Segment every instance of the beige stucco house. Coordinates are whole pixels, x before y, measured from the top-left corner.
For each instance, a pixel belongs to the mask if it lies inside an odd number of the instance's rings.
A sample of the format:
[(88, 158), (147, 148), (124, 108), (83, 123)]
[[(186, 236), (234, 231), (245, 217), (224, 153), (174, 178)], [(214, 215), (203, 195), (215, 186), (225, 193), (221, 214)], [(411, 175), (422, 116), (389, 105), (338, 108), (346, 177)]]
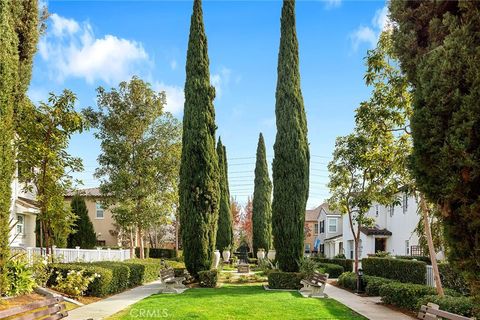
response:
[(85, 189), (81, 189), (68, 192), (65, 196), (65, 201), (70, 202), (75, 194), (77, 193), (84, 198), (87, 208), (89, 217), (93, 225), (97, 238), (97, 245), (102, 246), (107, 246), (112, 247), (121, 245), (118, 234), (118, 230), (115, 224), (115, 220), (113, 219), (111, 211), (107, 208), (103, 208), (102, 203), (101, 205), (102, 196), (99, 188), (89, 188)]

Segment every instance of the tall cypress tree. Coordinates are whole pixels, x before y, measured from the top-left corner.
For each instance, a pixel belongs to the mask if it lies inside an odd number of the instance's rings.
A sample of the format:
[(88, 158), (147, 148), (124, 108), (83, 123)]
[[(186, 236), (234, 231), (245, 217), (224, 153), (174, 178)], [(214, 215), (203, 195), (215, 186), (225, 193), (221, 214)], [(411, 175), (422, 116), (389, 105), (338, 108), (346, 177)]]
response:
[(218, 160), (215, 148), (215, 113), (213, 103), (215, 96), (215, 89), (210, 83), (209, 63), (207, 47), (207, 41), (204, 29), (202, 9), (200, 0), (195, 0), (192, 13), (186, 64), (185, 98), (183, 124), (182, 153), (180, 172), (179, 200), (180, 204), (180, 221), (182, 228), (182, 239), (186, 268), (192, 275), (197, 276), (199, 271), (210, 269), (213, 259), (213, 253), (216, 241), (216, 232), (218, 216), (219, 188)]
[(260, 133), (258, 143), (256, 157), (255, 178), (254, 185), (253, 208), (253, 250), (255, 255), (259, 248), (262, 248), (268, 251), (271, 247), (272, 230), (271, 223), (271, 214), (272, 216), (271, 202), (272, 184), (268, 172), (268, 167), (264, 139), (262, 133)]
[(8, 289), (8, 278), (6, 277), (5, 264), (8, 259), (10, 254), (9, 247), (9, 229), (11, 198), (11, 185), (15, 169), (13, 144), (14, 132), (13, 119), (16, 88), (18, 77), (17, 72), (19, 58), (17, 49), (18, 43), (18, 39), (15, 33), (14, 24), (15, 22), (12, 13), (12, 6), (13, 2), (8, 0), (0, 0), (0, 138), (0, 233), (2, 236), (0, 238), (0, 294)]
[(87, 206), (82, 196), (75, 195), (71, 202), (71, 209), (74, 214), (78, 217), (75, 223), (76, 225), (74, 228), (75, 232), (70, 234), (68, 238), (68, 247), (73, 248), (77, 246), (81, 247), (83, 249), (89, 249), (94, 248), (97, 242), (96, 235), (93, 225), (88, 215)]
[(306, 203), (308, 198), (309, 184), (309, 149), (307, 137), (307, 124), (300, 84), (298, 45), (295, 24), (295, 0), (284, 0), (282, 9), (280, 46), (277, 70), (278, 74), (276, 94), (276, 106), (275, 110), (277, 131), (274, 147), (273, 172), (273, 181), (272, 226), (274, 245), (280, 269), (289, 272), (298, 271), (298, 261), (303, 255), (304, 224)]
[(233, 240), (232, 219), (230, 209), (230, 201), (229, 196), (226, 157), (226, 148), (222, 144), (220, 137), (217, 146), (217, 151), (219, 168), (220, 184), (220, 197), (219, 210), (218, 225), (216, 241), (216, 248), (221, 251), (228, 247), (232, 245)]

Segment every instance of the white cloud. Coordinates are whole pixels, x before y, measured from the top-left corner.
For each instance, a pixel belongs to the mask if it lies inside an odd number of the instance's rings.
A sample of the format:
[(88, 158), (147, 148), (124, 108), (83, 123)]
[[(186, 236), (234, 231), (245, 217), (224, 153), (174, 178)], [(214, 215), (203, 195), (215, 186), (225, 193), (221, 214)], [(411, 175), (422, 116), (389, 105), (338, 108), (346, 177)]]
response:
[(380, 33), (390, 27), (391, 25), (390, 21), (388, 17), (388, 7), (384, 6), (383, 8), (377, 10), (375, 13), (370, 26), (361, 26), (351, 33), (350, 37), (352, 42), (352, 46), (355, 52), (361, 44), (366, 43), (369, 48), (372, 48), (376, 46)]
[(229, 85), (231, 76), (231, 70), (225, 67), (222, 67), (219, 72), (211, 75), (210, 79), (211, 83), (215, 88), (216, 94), (216, 98), (221, 98), (223, 91), (223, 89), (227, 87)]
[(339, 7), (341, 4), (342, 0), (325, 0), (326, 6), (327, 9)]
[(92, 83), (96, 80), (101, 80), (109, 84), (115, 84), (137, 74), (150, 63), (149, 58), (141, 43), (117, 37), (113, 35), (106, 35), (102, 38), (96, 38), (91, 26), (89, 23), (80, 24), (74, 20), (65, 18), (53, 13), (50, 18), (52, 31), (39, 42), (39, 51), (42, 58), (46, 62), (51, 72), (51, 76), (61, 82), (68, 77), (84, 78), (88, 83)]
[(180, 114), (183, 110), (185, 97), (184, 99), (184, 91), (182, 87), (177, 86), (167, 85), (162, 82), (154, 82), (152, 86), (154, 90), (159, 91), (165, 91), (167, 103), (165, 109), (165, 111), (171, 112), (173, 114)]
[(170, 62), (170, 66), (172, 70), (175, 70), (177, 67), (177, 61), (175, 60), (171, 60)]

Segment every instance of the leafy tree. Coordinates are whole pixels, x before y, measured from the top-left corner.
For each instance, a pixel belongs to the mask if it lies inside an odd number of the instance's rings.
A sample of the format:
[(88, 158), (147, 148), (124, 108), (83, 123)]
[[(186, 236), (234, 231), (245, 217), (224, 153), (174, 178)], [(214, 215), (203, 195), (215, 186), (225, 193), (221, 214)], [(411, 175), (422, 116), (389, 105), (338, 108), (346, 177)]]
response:
[(413, 144), (412, 169), (419, 190), (432, 202), (440, 205), (445, 237), (452, 250), (447, 251), (449, 260), (464, 273), (473, 294), (480, 298), (480, 243), (477, 238), (480, 233), (480, 136), (478, 129), (480, 125), (480, 113), (478, 107), (480, 96), (480, 53), (479, 49), (480, 35), (478, 27), (480, 23), (479, 2), (472, 1), (407, 2), (394, 0), (390, 4), (391, 17), (394, 22), (394, 47), (402, 68), (412, 85), (413, 93), (413, 115), (411, 121)]
[(14, 26), (15, 21), (11, 13), (12, 2), (8, 0), (0, 0), (0, 138), (0, 233), (3, 235), (0, 238), (0, 293), (4, 293), (8, 288), (8, 280), (5, 266), (10, 254), (8, 233), (9, 235), (10, 228), (9, 224), (10, 218), (11, 192), (11, 185), (15, 167), (14, 162), (14, 151), (13, 147), (14, 129), (13, 122), (15, 89), (18, 78), (17, 70), (19, 57), (17, 49), (18, 39), (15, 33)]
[(111, 206), (114, 219), (126, 232), (132, 233), (136, 230), (140, 244), (140, 258), (144, 258), (144, 238), (146, 230), (174, 212), (180, 157), (181, 128), (179, 123), (170, 113), (163, 111), (166, 101), (165, 92), (156, 93), (146, 82), (134, 77), (128, 82), (121, 82), (117, 88), (112, 88), (109, 92), (101, 87), (97, 88), (97, 102), (99, 110), (95, 111), (91, 108), (84, 111), (92, 126), (98, 129), (94, 134), (101, 142), (102, 151), (98, 159), (100, 165), (95, 174), (98, 178), (102, 178), (100, 187), (102, 194), (107, 195), (102, 202), (106, 206)]
[(249, 196), (247, 203), (244, 207), (244, 208), (241, 219), (243, 239), (247, 243), (250, 250), (253, 246), (253, 203), (251, 198)]
[(277, 132), (274, 146), (273, 173), (273, 183), (272, 224), (273, 240), (280, 269), (289, 272), (298, 271), (298, 261), (303, 255), (303, 233), (306, 205), (309, 189), (309, 147), (307, 137), (307, 124), (300, 84), (298, 45), (295, 24), (295, 0), (284, 0), (283, 4), (281, 22), (281, 34), (278, 64), (278, 73), (275, 108)]
[(213, 254), (215, 247), (220, 194), (218, 161), (215, 149), (215, 113), (213, 102), (215, 95), (214, 87), (210, 85), (209, 63), (206, 37), (204, 29), (202, 9), (200, 0), (195, 0), (191, 20), (186, 66), (185, 98), (183, 124), (182, 158), (181, 159), (179, 196), (180, 204), (180, 220), (185, 262), (188, 271), (196, 277), (199, 271), (210, 269), (213, 261)]
[(231, 247), (233, 243), (232, 216), (230, 210), (230, 197), (228, 187), (228, 183), (226, 157), (226, 150), (219, 137), (217, 145), (218, 164), (219, 168), (220, 180), (220, 203), (219, 212), (217, 233), (216, 240), (216, 248), (221, 251), (228, 247)]
[(77, 220), (75, 224), (71, 233), (68, 238), (68, 248), (74, 248), (77, 246), (84, 249), (89, 249), (94, 248), (97, 243), (96, 233), (95, 233), (93, 225), (88, 215), (88, 212), (84, 198), (76, 194), (73, 198), (70, 205), (72, 213), (73, 213), (77, 216)]
[(58, 96), (51, 93), (47, 103), (41, 102), (39, 106), (30, 105), (22, 111), (22, 119), (19, 123), (18, 129), (19, 135), (18, 149), (19, 169), (20, 174), (19, 180), (26, 183), (26, 190), (36, 190), (36, 199), (39, 205), (40, 213), (37, 218), (40, 222), (41, 228), (40, 236), (42, 240), (41, 245), (47, 247), (47, 253), (53, 244), (64, 248), (76, 218), (64, 201), (64, 195), (72, 186), (73, 181), (70, 172), (83, 170), (82, 159), (72, 156), (66, 151), (72, 134), (82, 132), (85, 124), (83, 118), (80, 113), (76, 112), (74, 106), (76, 98), (70, 90), (64, 90), (62, 94)]
[(272, 236), (271, 223), (271, 202), (272, 184), (269, 177), (264, 139), (262, 134), (260, 132), (256, 156), (255, 178), (253, 202), (253, 251), (255, 255), (259, 248), (264, 248), (267, 252), (271, 247)]

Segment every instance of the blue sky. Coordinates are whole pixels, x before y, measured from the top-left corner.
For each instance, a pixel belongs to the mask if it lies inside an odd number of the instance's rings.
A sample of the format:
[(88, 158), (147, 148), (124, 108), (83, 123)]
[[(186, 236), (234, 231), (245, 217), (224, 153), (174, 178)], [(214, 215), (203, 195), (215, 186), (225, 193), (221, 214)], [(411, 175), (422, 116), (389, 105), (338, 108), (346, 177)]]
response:
[[(96, 87), (101, 86), (111, 88), (135, 74), (150, 82), (156, 90), (165, 90), (167, 94), (167, 109), (181, 120), (183, 115), (183, 88), (185, 77), (185, 62), (192, 1), (48, 1), (50, 15), (48, 32), (40, 41), (29, 94), (34, 101), (45, 100), (49, 92), (60, 93), (65, 87), (76, 93), (78, 98), (77, 110), (90, 106), (95, 107)], [(268, 161), (272, 160), (275, 135), (275, 119), (274, 115), (277, 60), (279, 41), (281, 1), (204, 1), (203, 6), (210, 61), (211, 80), (217, 91), (215, 102), (218, 132), (227, 148), (231, 194), (243, 203), (253, 192), (253, 173), (258, 135), (262, 131), (266, 142)], [(362, 100), (367, 99), (370, 91), (363, 82), (364, 58), (367, 50), (373, 47), (386, 20), (385, 1), (353, 1), (329, 0), (325, 1), (297, 1), (297, 29), (300, 51), (301, 82), (307, 116), (311, 156), (311, 181), (308, 208), (317, 207), (328, 195), (328, 180), (327, 163), (331, 157), (336, 137), (350, 132), (353, 126), (354, 110)], [(83, 132), (72, 137), (69, 152), (84, 159), (85, 171), (75, 176), (84, 181), (84, 187), (99, 186), (93, 175), (100, 150), (100, 142), (93, 137), (92, 132)]]

